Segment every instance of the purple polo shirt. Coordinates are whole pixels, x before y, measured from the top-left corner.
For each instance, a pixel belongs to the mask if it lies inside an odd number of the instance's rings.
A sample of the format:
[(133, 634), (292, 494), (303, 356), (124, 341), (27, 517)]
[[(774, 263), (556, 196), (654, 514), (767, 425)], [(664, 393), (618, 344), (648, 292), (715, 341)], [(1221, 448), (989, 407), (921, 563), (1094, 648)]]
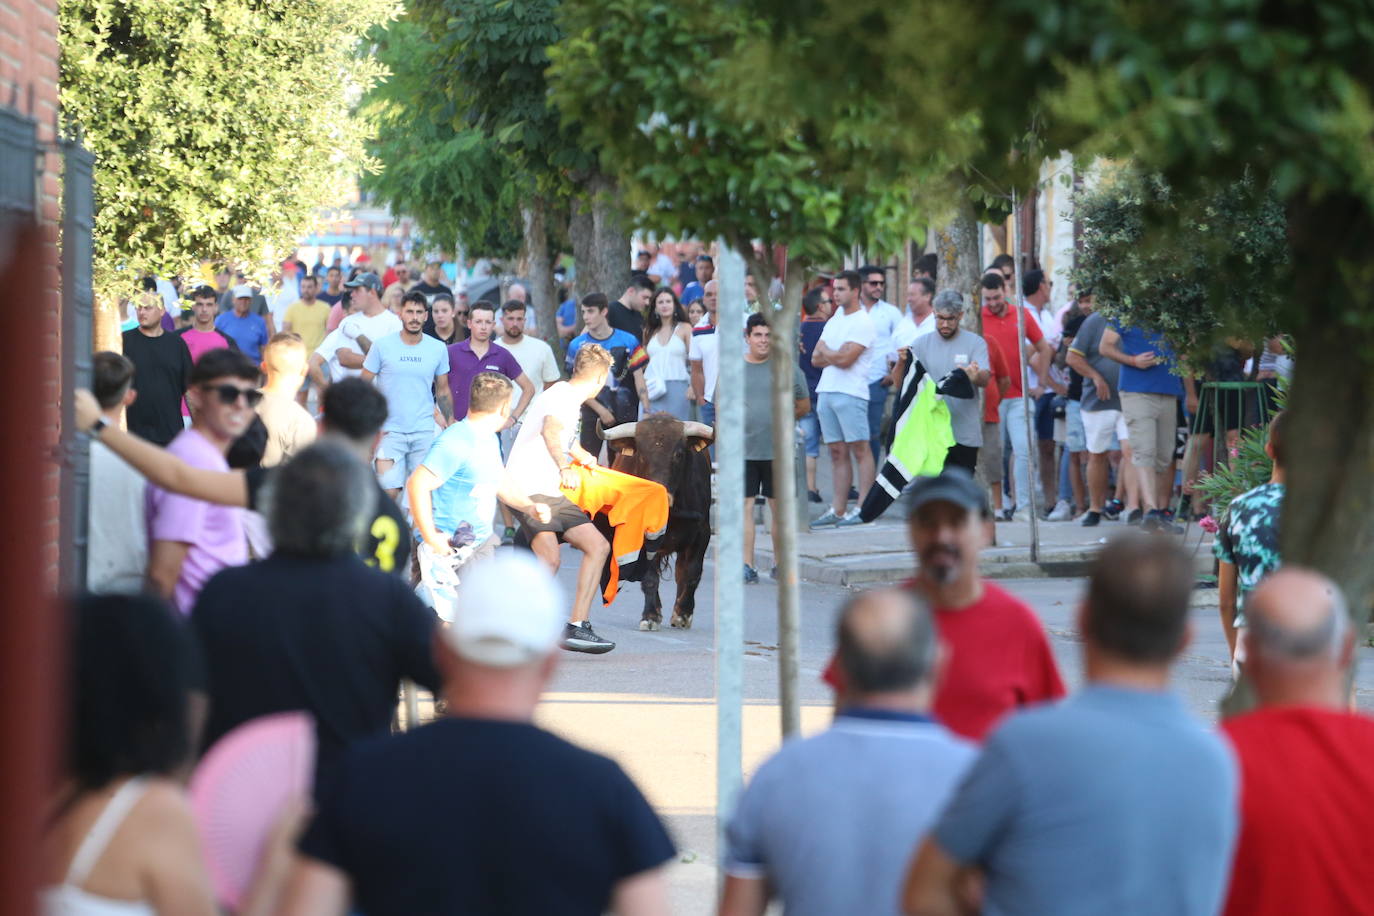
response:
[(513, 380), (521, 376), (523, 371), (512, 353), (492, 341), (485, 356), (480, 358), (473, 352), (470, 339), (451, 344), (448, 349), (450, 367), (448, 378), (453, 400), (455, 421), (462, 419), (467, 415), (472, 381), (480, 372), (497, 372)]
[[(149, 541), (164, 540), (190, 544), (174, 592), (175, 605), (184, 614), (189, 614), (201, 589), (212, 576), (227, 566), (245, 565), (249, 560), (241, 509), (213, 504), (171, 493), (149, 483), (146, 489), (146, 509)], [(185, 429), (167, 447), (167, 451), (194, 467), (222, 471), (229, 470), (225, 456), (208, 440), (194, 429)]]

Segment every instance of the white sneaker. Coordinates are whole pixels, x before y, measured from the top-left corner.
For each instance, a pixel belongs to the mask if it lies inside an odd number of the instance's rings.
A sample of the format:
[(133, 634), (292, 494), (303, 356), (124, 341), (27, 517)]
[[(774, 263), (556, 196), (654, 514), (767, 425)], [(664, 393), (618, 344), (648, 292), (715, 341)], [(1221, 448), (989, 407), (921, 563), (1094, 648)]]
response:
[(847, 527), (864, 524), (860, 516), (860, 510), (858, 506), (854, 506), (837, 522), (837, 527)]
[(1068, 521), (1072, 519), (1073, 506), (1068, 502), (1061, 499), (1047, 517), (1047, 521)]

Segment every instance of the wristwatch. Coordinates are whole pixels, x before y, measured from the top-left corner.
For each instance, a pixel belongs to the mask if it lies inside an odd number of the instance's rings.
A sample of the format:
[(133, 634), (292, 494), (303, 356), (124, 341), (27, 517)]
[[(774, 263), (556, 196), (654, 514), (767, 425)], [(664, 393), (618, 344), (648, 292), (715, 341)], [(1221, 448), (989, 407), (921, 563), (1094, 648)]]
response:
[(109, 424), (104, 417), (99, 417), (94, 424), (88, 431), (89, 435), (98, 438), (101, 433)]

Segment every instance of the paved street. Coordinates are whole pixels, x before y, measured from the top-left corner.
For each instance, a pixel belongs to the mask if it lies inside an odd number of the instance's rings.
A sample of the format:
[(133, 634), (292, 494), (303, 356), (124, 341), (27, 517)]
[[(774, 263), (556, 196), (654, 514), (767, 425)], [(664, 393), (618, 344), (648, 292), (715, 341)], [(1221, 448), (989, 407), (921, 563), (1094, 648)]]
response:
[[(598, 631), (619, 644), (611, 654), (598, 657), (564, 654), (551, 692), (539, 711), (542, 724), (619, 760), (667, 819), (682, 853), (672, 872), (675, 912), (703, 913), (714, 892), (715, 742), (712, 565), (708, 563), (693, 630), (637, 631), (642, 599), (638, 584), (630, 584), (609, 608), (592, 615)], [(744, 758), (749, 773), (779, 742), (776, 673), (776, 587), (764, 576), (762, 584), (746, 587)], [(830, 693), (818, 679), (833, 644), (833, 614), (850, 591), (838, 585), (806, 582), (803, 587), (801, 670), (804, 730), (822, 729), (830, 720)], [(1197, 714), (1211, 719), (1229, 680), (1224, 642), (1216, 612), (1215, 591), (1203, 590), (1195, 595), (1195, 637), (1180, 667), (1179, 685)], [(1060, 667), (1071, 687), (1082, 681), (1078, 645), (1074, 632), (1074, 607), (1082, 592), (1079, 578), (1004, 579), (1000, 584), (1030, 603), (1047, 626)], [(1358, 687), (1359, 705), (1374, 709), (1374, 649), (1362, 649)], [(894, 537), (893, 551), (900, 550), (900, 525), (859, 528), (869, 537)], [(664, 602), (671, 601), (671, 582), (663, 587)], [(560, 575), (566, 587), (572, 584), (570, 569)], [(815, 545), (803, 534), (802, 552)]]

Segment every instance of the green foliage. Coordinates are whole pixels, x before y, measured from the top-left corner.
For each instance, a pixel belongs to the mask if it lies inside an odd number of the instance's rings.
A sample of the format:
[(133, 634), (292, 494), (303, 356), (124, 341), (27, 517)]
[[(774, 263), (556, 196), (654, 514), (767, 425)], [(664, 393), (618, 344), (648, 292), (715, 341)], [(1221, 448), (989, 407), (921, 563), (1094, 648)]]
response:
[(748, 14), (747, 6), (721, 0), (581, 0), (564, 4), (561, 21), (568, 37), (550, 50), (552, 95), (571, 127), (579, 129), (587, 148), (599, 150), (604, 170), (619, 177), (630, 211), (642, 213), (643, 224), (676, 236), (725, 237), (743, 251), (753, 239), (788, 245), (793, 257), (831, 261), (857, 242), (877, 250), (891, 250), (922, 230), (931, 210), (920, 206), (920, 180), (931, 173), (923, 162), (908, 156), (907, 127), (887, 117), (891, 112), (881, 100), (810, 82), (801, 90), (784, 76), (792, 62), (773, 57), (780, 51), (763, 17)]
[(1230, 337), (1252, 341), (1275, 335), (1290, 279), (1286, 220), (1279, 202), (1249, 179), (1227, 183), (1198, 200), (1181, 200), (1162, 178), (1123, 168), (1108, 175), (1096, 186), (1075, 195), (1075, 213), (1081, 224), (1081, 248), (1075, 260), (1074, 281), (1094, 291), (1099, 309), (1127, 324), (1162, 331), (1184, 357), (1195, 365), (1204, 365), (1216, 340)]
[(133, 288), (141, 273), (185, 273), (201, 258), (238, 262), (251, 269), (278, 258), (315, 220), (320, 209), (343, 201), (356, 174), (370, 166), (364, 151), (367, 124), (350, 115), (349, 106), (382, 72), (375, 60), (354, 53), (367, 29), (397, 13), (396, 0), (77, 0), (60, 0), (61, 96), (64, 118), (96, 156), (95, 291), (113, 297)]
[(433, 77), (440, 67), (438, 49), (418, 24), (406, 18), (373, 35), (377, 57), (391, 72), (368, 93), (360, 110), (376, 125), (376, 135), (368, 144), (368, 153), (379, 162), (381, 169), (363, 176), (361, 185), (396, 212), (416, 218), (427, 241), (444, 250), (455, 250), (460, 242), (467, 248), (498, 259), (516, 256), (521, 240), (518, 220), (519, 190), (525, 177), (507, 154), (480, 130), (454, 120), (454, 107)]

